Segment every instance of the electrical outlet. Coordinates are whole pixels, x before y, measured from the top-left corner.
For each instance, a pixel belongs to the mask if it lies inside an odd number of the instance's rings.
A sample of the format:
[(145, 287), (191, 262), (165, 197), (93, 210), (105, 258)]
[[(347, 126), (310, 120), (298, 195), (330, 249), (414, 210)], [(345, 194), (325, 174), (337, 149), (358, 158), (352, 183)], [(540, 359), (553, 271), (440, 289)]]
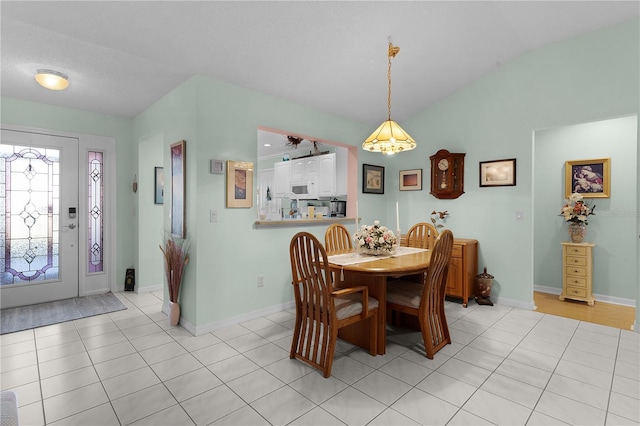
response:
[(217, 210), (210, 210), (210, 222), (218, 222), (218, 219)]
[(257, 286), (260, 287), (264, 287), (264, 276), (262, 275), (258, 275), (257, 280)]

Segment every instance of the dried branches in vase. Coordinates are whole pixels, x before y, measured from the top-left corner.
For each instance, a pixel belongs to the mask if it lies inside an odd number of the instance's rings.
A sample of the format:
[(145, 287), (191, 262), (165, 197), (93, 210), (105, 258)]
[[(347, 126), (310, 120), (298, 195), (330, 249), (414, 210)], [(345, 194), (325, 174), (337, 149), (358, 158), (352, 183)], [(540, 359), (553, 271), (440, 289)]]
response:
[(188, 239), (184, 239), (174, 236), (166, 238), (165, 246), (160, 248), (163, 253), (165, 261), (165, 271), (168, 285), (169, 297), (170, 301), (174, 303), (178, 303), (179, 292), (185, 267), (189, 262), (189, 258), (188, 253), (189, 243)]

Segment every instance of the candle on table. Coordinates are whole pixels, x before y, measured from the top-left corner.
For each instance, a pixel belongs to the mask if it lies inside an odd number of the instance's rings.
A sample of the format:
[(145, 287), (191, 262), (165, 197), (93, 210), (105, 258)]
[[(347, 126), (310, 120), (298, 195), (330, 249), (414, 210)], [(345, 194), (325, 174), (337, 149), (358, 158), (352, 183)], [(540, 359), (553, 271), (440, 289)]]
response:
[(358, 232), (358, 223), (359, 219), (358, 214), (358, 203), (356, 200), (356, 207), (355, 222), (355, 226), (356, 230), (354, 231)]
[(398, 230), (400, 229), (399, 222), (399, 205), (397, 201), (396, 204), (396, 229)]

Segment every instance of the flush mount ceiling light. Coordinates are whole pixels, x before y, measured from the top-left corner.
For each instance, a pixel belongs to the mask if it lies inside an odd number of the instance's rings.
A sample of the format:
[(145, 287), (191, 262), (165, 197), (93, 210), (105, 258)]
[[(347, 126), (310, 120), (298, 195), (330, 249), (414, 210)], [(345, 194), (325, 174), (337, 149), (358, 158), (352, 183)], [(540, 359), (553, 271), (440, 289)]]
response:
[(44, 69), (39, 69), (35, 76), (35, 80), (42, 86), (48, 89), (53, 90), (63, 90), (67, 88), (69, 84), (68, 80), (68, 76), (60, 72)]
[(396, 56), (400, 48), (392, 45), (389, 41), (388, 52), (388, 118), (363, 142), (362, 149), (373, 152), (380, 152), (387, 155), (391, 155), (399, 152), (411, 150), (415, 148), (416, 144), (415, 140), (402, 129), (395, 121), (391, 120), (391, 58)]

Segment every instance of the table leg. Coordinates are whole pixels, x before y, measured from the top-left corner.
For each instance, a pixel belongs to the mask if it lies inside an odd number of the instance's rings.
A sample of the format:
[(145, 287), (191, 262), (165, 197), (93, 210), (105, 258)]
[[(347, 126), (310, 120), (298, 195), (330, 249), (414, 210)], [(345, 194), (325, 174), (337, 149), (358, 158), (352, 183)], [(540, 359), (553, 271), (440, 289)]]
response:
[[(338, 282), (337, 284), (344, 286), (366, 285), (368, 287), (370, 296), (378, 300), (379, 304), (377, 320), (377, 353), (384, 356), (386, 345), (386, 277), (382, 276), (368, 276), (355, 274), (344, 271), (345, 281), (342, 283)], [(368, 349), (369, 321), (363, 321), (338, 330), (340, 338), (358, 346)]]

